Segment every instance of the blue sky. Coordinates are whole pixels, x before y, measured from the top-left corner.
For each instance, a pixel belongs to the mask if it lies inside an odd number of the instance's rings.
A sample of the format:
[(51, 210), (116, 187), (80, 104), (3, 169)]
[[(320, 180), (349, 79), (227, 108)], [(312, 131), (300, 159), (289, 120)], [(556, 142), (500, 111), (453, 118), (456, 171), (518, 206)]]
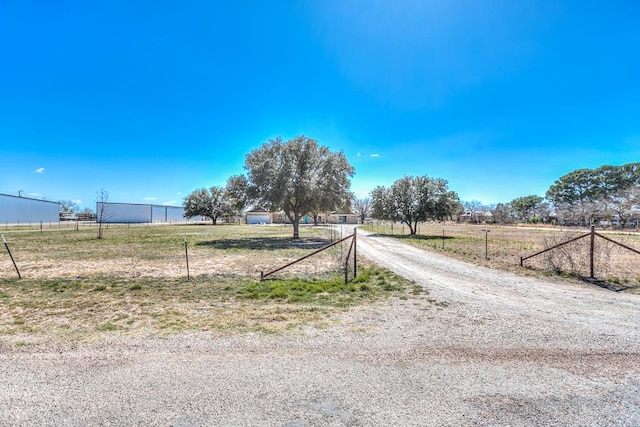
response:
[(46, 1), (2, 0), (0, 10), (0, 193), (30, 195), (51, 200), (78, 200), (82, 207), (95, 208), (96, 192), (104, 188), (115, 202), (179, 204), (188, 193), (203, 186), (224, 185), (230, 175), (243, 172), (244, 155), (277, 135), (287, 139), (304, 134), (337, 151), (342, 150), (356, 170), (351, 189), (363, 197), (377, 185), (387, 185), (407, 174), (445, 178), (462, 199), (496, 203), (531, 194), (543, 195), (554, 181), (571, 170), (640, 161), (640, 4), (636, 1), (529, 1), (327, 0), (301, 1)]

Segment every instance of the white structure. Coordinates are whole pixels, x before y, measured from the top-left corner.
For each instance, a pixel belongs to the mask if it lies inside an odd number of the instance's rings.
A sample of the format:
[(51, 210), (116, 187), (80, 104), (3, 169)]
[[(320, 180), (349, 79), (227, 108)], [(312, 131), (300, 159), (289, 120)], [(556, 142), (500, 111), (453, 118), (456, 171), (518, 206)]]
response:
[(46, 201), (37, 199), (0, 194), (0, 224), (14, 224), (25, 225), (33, 224), (59, 222), (60, 218), (60, 204), (57, 202)]
[(184, 208), (180, 206), (170, 206), (160, 205), (142, 204), (102, 202), (97, 202), (96, 209), (97, 221), (105, 223), (175, 223), (198, 222), (204, 220), (200, 216), (188, 219), (184, 217)]
[(246, 224), (269, 224), (272, 222), (270, 212), (266, 210), (258, 208), (250, 210), (245, 213), (246, 217)]

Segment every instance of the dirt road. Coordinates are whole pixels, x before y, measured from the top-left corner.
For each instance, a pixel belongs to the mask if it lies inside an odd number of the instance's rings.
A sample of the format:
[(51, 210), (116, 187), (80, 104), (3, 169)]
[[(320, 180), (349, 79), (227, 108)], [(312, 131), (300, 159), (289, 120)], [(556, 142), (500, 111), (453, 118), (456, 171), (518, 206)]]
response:
[(346, 312), (335, 325), (322, 329), (313, 328), (284, 335), (251, 334), (232, 337), (213, 337), (205, 332), (164, 338), (116, 337), (107, 342), (77, 347), (23, 348), (0, 346), (0, 425), (161, 425), (184, 426), (216, 425), (279, 426), (492, 426), (497, 425), (640, 426), (640, 298), (587, 286), (534, 279), (484, 269), (414, 249), (396, 241), (360, 233), (358, 251), (426, 287), (430, 294), (421, 298), (391, 301)]

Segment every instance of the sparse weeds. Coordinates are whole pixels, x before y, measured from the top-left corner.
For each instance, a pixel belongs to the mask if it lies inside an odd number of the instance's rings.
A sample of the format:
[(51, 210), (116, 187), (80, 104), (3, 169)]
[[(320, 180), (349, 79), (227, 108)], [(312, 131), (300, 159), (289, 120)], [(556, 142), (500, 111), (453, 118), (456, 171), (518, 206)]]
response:
[[(22, 281), (10, 275), (11, 270), (0, 265), (0, 300), (4, 309), (0, 336), (11, 336), (13, 342), (58, 339), (70, 341), (96, 341), (105, 334), (172, 333), (189, 330), (205, 330), (225, 334), (253, 331), (276, 333), (308, 324), (325, 325), (333, 314), (349, 307), (390, 297), (401, 298), (413, 297), (419, 294), (412, 283), (385, 270), (361, 264), (358, 277), (345, 285), (340, 248), (284, 273), (289, 275), (258, 283), (259, 269), (267, 270), (309, 253), (326, 239), (325, 231), (309, 227), (302, 228), (304, 243), (291, 241), (289, 227), (204, 226), (164, 226), (152, 227), (110, 228), (104, 239), (97, 240), (93, 229), (85, 231), (64, 230), (47, 233), (23, 231), (15, 235), (17, 261), (24, 266)], [(187, 282), (183, 263), (185, 234), (189, 245), (191, 276)], [(267, 244), (272, 237), (279, 247)]]
[[(398, 224), (391, 228), (389, 223), (364, 226), (364, 229), (382, 235), (398, 238), (411, 245), (447, 255), (460, 260), (501, 270), (536, 276), (552, 276), (564, 278), (579, 279), (589, 276), (589, 237), (525, 261), (524, 269), (520, 267), (520, 257), (524, 257), (588, 232), (588, 230), (564, 230), (559, 227), (538, 228), (507, 226), (458, 224), (448, 223), (423, 223), (418, 226), (418, 236), (408, 236)], [(611, 276), (622, 284), (628, 284), (624, 290), (628, 292), (640, 293), (640, 283), (637, 278), (637, 265), (640, 260), (640, 255), (634, 253), (602, 239), (596, 236), (595, 247), (595, 275), (608, 281)], [(619, 242), (636, 249), (640, 249), (640, 235), (636, 233), (615, 233), (607, 232), (607, 236)], [(484, 230), (488, 227), (490, 231), (486, 243)], [(488, 259), (485, 259), (485, 246), (488, 242)], [(631, 285), (635, 281), (639, 283)]]

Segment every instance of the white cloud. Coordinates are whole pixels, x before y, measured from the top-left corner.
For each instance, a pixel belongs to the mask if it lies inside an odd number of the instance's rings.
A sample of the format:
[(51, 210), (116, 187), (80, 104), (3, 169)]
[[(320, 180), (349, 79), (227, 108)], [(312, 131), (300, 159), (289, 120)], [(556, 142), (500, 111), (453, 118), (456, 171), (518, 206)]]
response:
[(357, 157), (361, 157), (361, 153), (359, 152), (356, 153)]
[(375, 158), (379, 157), (379, 154), (375, 153), (372, 153), (370, 156), (370, 157)]
[(177, 192), (176, 194), (179, 196), (183, 195), (182, 194), (182, 192)]
[(38, 193), (28, 193), (27, 195), (31, 197), (42, 197), (42, 195)]
[(33, 172), (36, 173), (40, 174), (44, 172), (45, 168), (42, 167), (37, 169)]
[(82, 204), (83, 202), (82, 200), (78, 199), (74, 200), (72, 200), (73, 203), (78, 204)]
[(168, 206), (172, 206), (177, 204), (177, 201), (175, 200), (170, 200), (172, 201), (163, 202), (162, 205)]
[(144, 197), (143, 200), (152, 201), (157, 200), (157, 197)]

